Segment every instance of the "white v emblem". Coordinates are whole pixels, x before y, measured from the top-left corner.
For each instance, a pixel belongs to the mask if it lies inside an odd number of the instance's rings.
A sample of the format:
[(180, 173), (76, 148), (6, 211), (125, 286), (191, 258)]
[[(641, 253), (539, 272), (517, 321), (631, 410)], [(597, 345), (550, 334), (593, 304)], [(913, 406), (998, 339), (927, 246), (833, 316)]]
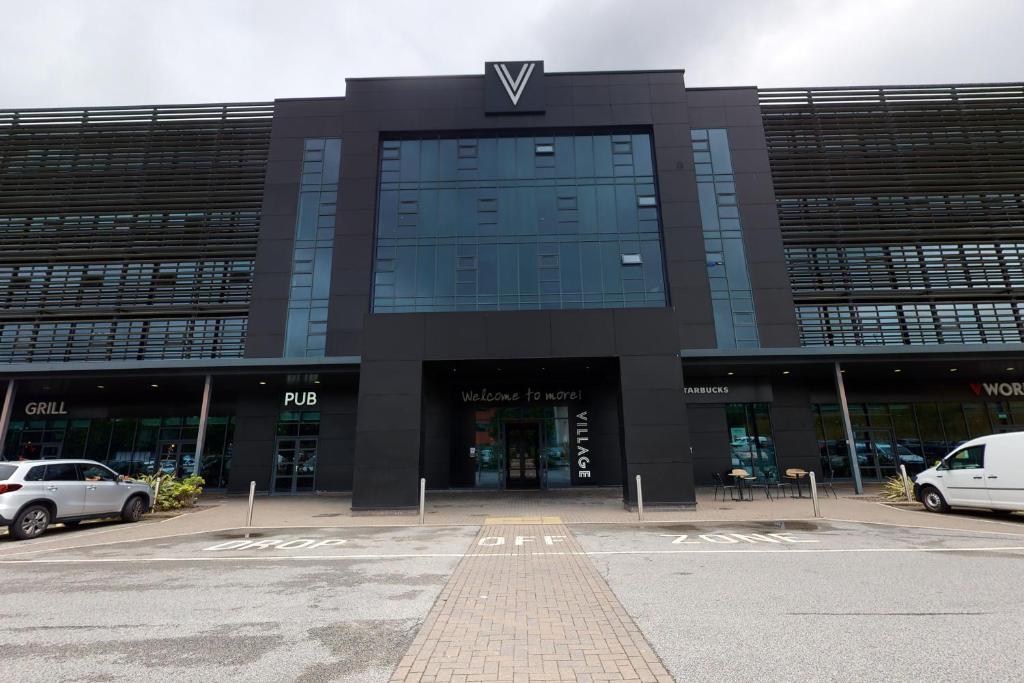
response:
[(501, 82), (513, 105), (517, 106), (519, 100), (525, 90), (527, 84), (534, 69), (535, 63), (531, 62), (525, 64), (521, 67), (517, 76), (513, 79), (505, 63), (493, 65)]

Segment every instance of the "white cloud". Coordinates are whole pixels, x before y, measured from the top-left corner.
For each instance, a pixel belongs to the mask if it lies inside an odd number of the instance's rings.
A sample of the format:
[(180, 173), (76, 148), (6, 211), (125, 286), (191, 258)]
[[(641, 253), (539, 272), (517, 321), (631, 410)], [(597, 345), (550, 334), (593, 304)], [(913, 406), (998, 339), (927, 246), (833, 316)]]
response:
[(563, 0), (555, 2), (524, 0), (517, 4), (478, 1), (258, 0), (51, 0), (26, 4), (7, 0), (0, 25), (0, 108), (251, 100), (343, 94), (345, 77), (480, 73), (485, 59), (542, 58), (550, 71), (685, 67), (689, 85), (828, 85), (1018, 80), (1024, 63), (1024, 42), (1019, 39), (1024, 7), (1020, 0), (833, 0), (816, 2), (793, 0)]

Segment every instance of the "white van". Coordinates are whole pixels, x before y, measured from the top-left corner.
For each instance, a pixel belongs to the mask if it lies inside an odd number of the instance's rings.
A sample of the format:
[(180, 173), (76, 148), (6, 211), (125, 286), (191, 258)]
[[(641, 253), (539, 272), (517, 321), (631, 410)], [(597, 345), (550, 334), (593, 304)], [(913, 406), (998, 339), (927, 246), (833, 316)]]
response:
[(914, 491), (917, 498), (931, 512), (946, 512), (952, 507), (984, 508), (1007, 512), (1024, 510), (1024, 431), (984, 436), (967, 441), (942, 459), (938, 465), (923, 471), (915, 477)]

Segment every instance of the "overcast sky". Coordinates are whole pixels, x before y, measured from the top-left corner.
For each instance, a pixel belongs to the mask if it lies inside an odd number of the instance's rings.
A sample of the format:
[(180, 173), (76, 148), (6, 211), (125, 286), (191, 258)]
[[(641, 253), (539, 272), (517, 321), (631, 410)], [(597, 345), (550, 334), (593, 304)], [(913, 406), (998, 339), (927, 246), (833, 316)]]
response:
[(279, 97), (342, 95), (345, 77), (482, 73), (484, 60), (544, 59), (548, 71), (685, 68), (688, 86), (750, 85), (770, 86), (1024, 81), (1024, 0), (580, 0), (511, 2), (427, 0), (405, 2), (382, 0), (0, 0), (0, 108), (270, 100)]

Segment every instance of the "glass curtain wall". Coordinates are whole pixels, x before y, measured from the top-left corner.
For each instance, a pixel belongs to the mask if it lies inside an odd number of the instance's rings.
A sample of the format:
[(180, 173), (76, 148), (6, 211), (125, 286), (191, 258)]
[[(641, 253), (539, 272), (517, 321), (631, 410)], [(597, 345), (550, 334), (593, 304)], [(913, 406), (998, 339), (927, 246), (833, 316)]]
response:
[[(131, 476), (161, 472), (183, 477), (194, 470), (199, 417), (61, 419), (13, 420), (9, 428), (3, 454), (6, 460), (33, 459), (80, 458), (101, 461), (119, 473)], [(234, 433), (234, 417), (210, 416), (200, 471), (210, 489), (225, 488), (229, 477)]]
[[(1024, 425), (1024, 401), (1003, 402), (888, 403), (850, 404), (850, 410), (859, 466), (865, 479), (879, 479), (896, 474), (901, 463), (911, 475), (931, 466), (961, 443), (975, 437), (1016, 429), (1018, 425)], [(821, 404), (813, 407), (822, 466), (826, 476), (841, 478), (853, 477), (839, 405)]]
[(383, 141), (381, 149), (373, 308), (374, 313), (433, 311), (663, 307), (666, 303), (659, 211), (650, 134), (622, 132), (609, 134), (573, 134), (503, 137), (429, 138)]
[(319, 357), (325, 355), (328, 306), (342, 148), (342, 140), (337, 138), (311, 138), (304, 141), (303, 163), (292, 257), (292, 270), (289, 290), (284, 353), (285, 357)]

